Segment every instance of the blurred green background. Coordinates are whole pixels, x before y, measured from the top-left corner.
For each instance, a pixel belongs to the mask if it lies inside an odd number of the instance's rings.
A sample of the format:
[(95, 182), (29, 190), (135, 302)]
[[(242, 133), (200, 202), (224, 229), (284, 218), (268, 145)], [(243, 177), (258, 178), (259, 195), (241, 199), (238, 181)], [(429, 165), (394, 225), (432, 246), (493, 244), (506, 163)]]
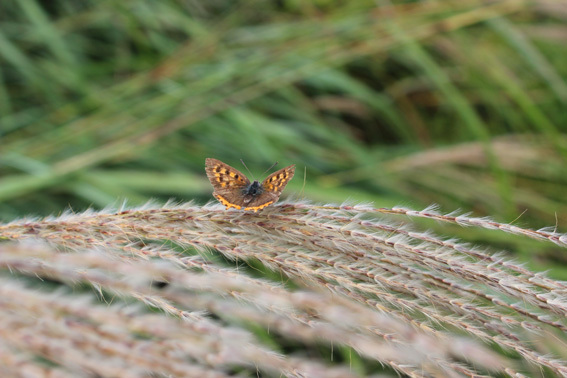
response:
[[(459, 210), (530, 228), (557, 227), (558, 232), (567, 232), (567, 48), (567, 4), (563, 1), (380, 1), (281, 0), (277, 1), (105, 0), (23, 0), (0, 2), (0, 221), (6, 221), (27, 216), (40, 216), (107, 206), (127, 199), (129, 205), (140, 205), (151, 199), (208, 202), (212, 191), (204, 172), (204, 158), (213, 156), (245, 172), (238, 160), (243, 159), (257, 177), (276, 160), (280, 167), (296, 163), (296, 175), (283, 194), (325, 203), (373, 202), (375, 207), (407, 206), (418, 209), (438, 203), (444, 212)], [(559, 247), (485, 231), (444, 226), (439, 233), (510, 250), (534, 269), (551, 269), (551, 276), (566, 279), (567, 256)]]

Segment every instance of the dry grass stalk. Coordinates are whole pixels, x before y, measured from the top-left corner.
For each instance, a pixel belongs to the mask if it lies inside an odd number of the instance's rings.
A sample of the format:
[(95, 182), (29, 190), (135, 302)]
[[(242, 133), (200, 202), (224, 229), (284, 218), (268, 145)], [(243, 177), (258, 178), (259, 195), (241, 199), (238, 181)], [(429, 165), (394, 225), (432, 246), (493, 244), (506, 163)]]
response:
[[(565, 247), (567, 236), (545, 230), (535, 231), (459, 214), (442, 215), (431, 209), (416, 211), (405, 209), (375, 209), (363, 206), (320, 206), (299, 202), (278, 204), (257, 214), (227, 211), (216, 205), (200, 206), (188, 205), (147, 206), (131, 210), (88, 212), (38, 220), (22, 220), (0, 226), (0, 237), (20, 242), (0, 244), (0, 267), (32, 276), (46, 277), (72, 285), (80, 282), (95, 286), (106, 299), (113, 296), (155, 307), (163, 313), (148, 315), (145, 306), (122, 307), (97, 305), (65, 291), (49, 295), (5, 279), (0, 290), (2, 313), (0, 360), (17, 370), (20, 365), (35, 370), (38, 376), (92, 372), (106, 377), (115, 374), (193, 376), (222, 376), (235, 372), (293, 376), (349, 376), (357, 373), (339, 363), (328, 365), (324, 359), (283, 355), (263, 344), (246, 329), (245, 324), (255, 324), (286, 340), (300, 341), (312, 347), (319, 344), (348, 346), (357, 351), (371, 369), (374, 360), (413, 377), (446, 376), (476, 376), (498, 372), (519, 377), (522, 370), (534, 375), (542, 368), (557, 375), (567, 376), (567, 364), (547, 349), (565, 343), (566, 284), (532, 272), (500, 256), (382, 219), (384, 214), (424, 217), (471, 226), (489, 228), (549, 241)], [(246, 271), (226, 269), (222, 264), (206, 258), (213, 249), (234, 260), (256, 260), (279, 271), (304, 288), (299, 291), (249, 276)], [(490, 343), (514, 354), (515, 362), (489, 349)], [(36, 354), (57, 364), (54, 368), (35, 362)], [(553, 344), (534, 343), (536, 336), (557, 341)], [(162, 290), (152, 282), (168, 282)], [(220, 320), (206, 316), (202, 311), (215, 314)]]

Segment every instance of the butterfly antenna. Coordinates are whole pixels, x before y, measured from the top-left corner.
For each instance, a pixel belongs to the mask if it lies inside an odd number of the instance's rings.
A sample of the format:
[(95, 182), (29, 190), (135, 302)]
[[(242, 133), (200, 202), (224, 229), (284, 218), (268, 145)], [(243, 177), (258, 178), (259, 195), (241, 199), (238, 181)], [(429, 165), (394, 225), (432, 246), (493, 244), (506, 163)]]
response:
[(273, 165), (262, 174), (262, 176), (266, 174), (265, 173), (269, 171), (275, 166), (279, 163), (278, 162), (277, 160)]
[(255, 181), (254, 175), (253, 175), (244, 162), (243, 159), (240, 159), (241, 162), (247, 170), (250, 175), (254, 180)]

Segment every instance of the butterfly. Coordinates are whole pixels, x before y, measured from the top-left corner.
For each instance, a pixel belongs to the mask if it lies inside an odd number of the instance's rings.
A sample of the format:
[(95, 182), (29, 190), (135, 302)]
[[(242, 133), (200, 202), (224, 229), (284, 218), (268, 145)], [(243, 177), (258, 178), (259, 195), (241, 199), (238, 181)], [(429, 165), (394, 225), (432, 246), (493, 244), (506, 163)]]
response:
[(205, 167), (207, 175), (214, 189), (213, 196), (228, 209), (232, 207), (238, 209), (258, 211), (276, 202), (287, 184), (294, 177), (295, 165), (288, 166), (273, 173), (269, 176), (261, 183), (257, 181), (251, 182), (246, 176), (236, 169), (216, 159), (211, 158), (207, 158)]

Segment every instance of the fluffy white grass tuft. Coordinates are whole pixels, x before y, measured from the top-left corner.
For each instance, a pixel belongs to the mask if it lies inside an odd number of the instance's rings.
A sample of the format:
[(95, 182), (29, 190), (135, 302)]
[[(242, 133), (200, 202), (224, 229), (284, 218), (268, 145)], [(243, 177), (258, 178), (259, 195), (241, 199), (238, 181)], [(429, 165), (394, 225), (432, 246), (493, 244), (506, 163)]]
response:
[[(458, 213), (443, 215), (436, 206), (420, 211), (402, 208), (376, 209), (366, 204), (318, 205), (303, 201), (280, 203), (257, 214), (226, 210), (218, 204), (171, 203), (161, 206), (152, 202), (138, 208), (106, 209), (39, 219), (24, 219), (0, 226), (0, 268), (9, 272), (0, 282), (0, 360), (9, 371), (32, 371), (38, 376), (70, 376), (90, 374), (109, 376), (169, 375), (174, 376), (229, 376), (236, 371), (249, 376), (258, 372), (269, 375), (344, 377), (377, 372), (381, 363), (411, 377), (446, 376), (475, 376), (498, 373), (512, 376), (546, 374), (567, 375), (563, 345), (566, 341), (567, 285), (531, 271), (501, 255), (428, 232), (413, 230), (411, 218), (426, 218), (473, 227), (481, 227), (565, 245), (566, 236), (550, 230), (535, 231)], [(313, 352), (323, 347), (343, 346), (357, 353), (362, 371), (351, 369), (348, 360), (329, 361), (328, 356)], [(290, 354), (264, 342), (267, 332), (284, 345), (301, 343)], [(280, 275), (257, 271), (241, 267), (244, 260), (256, 267), (257, 261)], [(86, 292), (76, 292), (85, 285), (95, 288), (98, 299)], [(33, 278), (50, 279), (53, 283), (39, 285)], [(218, 252), (238, 265), (222, 259)]]

